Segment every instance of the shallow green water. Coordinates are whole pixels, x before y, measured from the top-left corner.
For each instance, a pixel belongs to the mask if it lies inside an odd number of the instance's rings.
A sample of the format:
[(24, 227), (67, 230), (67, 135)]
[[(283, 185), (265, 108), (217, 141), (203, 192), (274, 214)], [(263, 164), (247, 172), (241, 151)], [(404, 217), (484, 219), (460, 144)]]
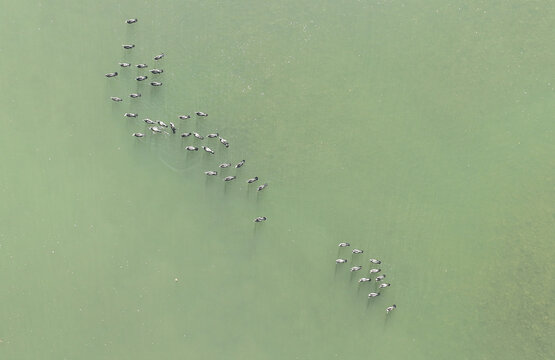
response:
[[(3, 287), (0, 314), (0, 359), (351, 359), (371, 357), (390, 359), (547, 359), (553, 357), (553, 251), (554, 94), (552, 29), (555, 7), (550, 1), (431, 1), (422, 2), (283, 1), (278, 3), (246, 2), (96, 2), (86, 5), (70, 2), (2, 3), (0, 12), (1, 118), (0, 217), (0, 281)], [(130, 133), (147, 129), (140, 121), (121, 117), (127, 111), (176, 123), (180, 130), (218, 131), (232, 143), (228, 151), (214, 141), (215, 159), (204, 153), (185, 154), (181, 138), (171, 136), (132, 138)], [(138, 69), (118, 69), (118, 61), (145, 62), (165, 51), (161, 89), (134, 82)], [(365, 296), (375, 285), (359, 287), (356, 280), (368, 271), (368, 257), (379, 257), (391, 286), (370, 302)], [(225, 184), (202, 174), (220, 162), (247, 159), (236, 183)], [(271, 185), (261, 193), (248, 189), (243, 179), (256, 175)], [(333, 262), (340, 255), (365, 268), (355, 276)], [(366, 251), (358, 260), (336, 246), (343, 240)], [(209, 112), (208, 119), (176, 120), (178, 113)], [(138, 89), (144, 96), (133, 102), (125, 95)], [(263, 215), (270, 220), (255, 227), (251, 219)], [(137, 16), (140, 22), (128, 27), (122, 20)], [(102, 74), (119, 70), (120, 77), (107, 80)], [(128, 41), (138, 46), (130, 52), (120, 49)], [(386, 318), (385, 308), (393, 303), (399, 307)], [(123, 96), (124, 103), (112, 103), (108, 96)]]

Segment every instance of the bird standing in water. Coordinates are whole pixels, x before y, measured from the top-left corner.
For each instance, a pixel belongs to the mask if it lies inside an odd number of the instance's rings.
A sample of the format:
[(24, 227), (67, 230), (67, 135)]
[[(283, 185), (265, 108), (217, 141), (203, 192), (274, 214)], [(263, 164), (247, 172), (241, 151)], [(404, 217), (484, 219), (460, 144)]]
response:
[(266, 184), (260, 185), (257, 189), (257, 191), (260, 191), (264, 189), (268, 186), (267, 182)]
[(214, 151), (208, 147), (204, 146), (201, 147), (207, 152), (211, 154), (214, 154)]

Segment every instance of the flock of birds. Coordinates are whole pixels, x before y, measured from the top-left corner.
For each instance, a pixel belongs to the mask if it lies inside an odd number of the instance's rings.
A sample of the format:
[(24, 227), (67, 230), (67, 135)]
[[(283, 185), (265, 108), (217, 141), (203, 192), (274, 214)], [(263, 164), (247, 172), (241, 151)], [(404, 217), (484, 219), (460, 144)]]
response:
[[(152, 135), (160, 134), (171, 135), (165, 129), (171, 130), (171, 134), (176, 134), (178, 129), (174, 122), (168, 121), (169, 125), (163, 121), (159, 120), (155, 121), (148, 118), (141, 120), (147, 124)], [(207, 139), (218, 139), (225, 149), (229, 148), (229, 142), (218, 133), (214, 132), (206, 135)], [(150, 70), (151, 75), (142, 75), (135, 77), (136, 81), (141, 82), (148, 79), (148, 76), (156, 76), (164, 73), (163, 69), (154, 68)], [(204, 140), (205, 136), (193, 131), (191, 132), (185, 132), (181, 134), (181, 138), (185, 139), (191, 136), (200, 140)], [(131, 112), (126, 112), (123, 117), (132, 118), (138, 118), (140, 114)], [(200, 146), (207, 153), (214, 155), (216, 151), (205, 145)], [(208, 176), (218, 176), (218, 170), (208, 170), (203, 173)], [(195, 152), (199, 150), (198, 146), (188, 145), (184, 148), (188, 151)], [(224, 176), (223, 181), (229, 182), (238, 178), (234, 175)], [(129, 98), (136, 99), (141, 98), (142, 94), (137, 92), (129, 94)], [(257, 175), (245, 181), (249, 184), (256, 183), (259, 179)], [(153, 57), (153, 60), (157, 62), (164, 58), (166, 54), (162, 53)], [(127, 50), (135, 49), (135, 44), (123, 44), (122, 47)], [(119, 63), (120, 68), (128, 68), (133, 65), (124, 61)], [(147, 134), (140, 132), (136, 132), (131, 135), (137, 138), (143, 138)], [(255, 223), (266, 221), (268, 217), (260, 216), (254, 219)], [(108, 78), (114, 78), (118, 76), (118, 72), (111, 72), (104, 75)], [(205, 118), (209, 114), (199, 111), (194, 114), (200, 118)], [(180, 120), (186, 120), (191, 118), (191, 115), (185, 114), (176, 117)], [(160, 81), (150, 81), (151, 86), (158, 87), (164, 84)], [(232, 166), (232, 164), (227, 162), (219, 165), (219, 169), (224, 169)], [(135, 65), (139, 69), (145, 69), (149, 67), (146, 63), (140, 63)], [(123, 102), (122, 97), (113, 96), (109, 98), (115, 102)], [(242, 160), (233, 166), (237, 169), (245, 165), (245, 160)], [(269, 184), (265, 183), (257, 187), (257, 191), (263, 191)], [(138, 22), (138, 19), (127, 19), (124, 23), (131, 24)]]
[[(381, 268), (372, 266), (375, 265), (380, 265), (381, 261), (377, 259), (372, 258), (368, 261), (373, 265), (370, 265), (371, 269), (369, 271), (370, 276), (381, 273)], [(390, 287), (391, 283), (381, 282), (386, 278), (386, 274), (380, 274), (375, 279), (375, 283), (379, 284), (376, 291)], [(371, 277), (361, 277), (358, 281), (360, 283), (364, 283), (373, 281)], [(361, 265), (356, 265), (348, 269), (352, 272), (359, 271), (363, 268)], [(336, 265), (344, 264), (348, 262), (348, 260), (344, 258), (340, 258), (336, 259)], [(369, 299), (379, 296), (381, 292), (371, 292), (367, 295)], [(352, 250), (352, 254), (355, 255), (363, 254), (364, 251), (356, 248)], [(396, 308), (395, 304), (387, 307), (385, 312), (388, 314)], [(341, 242), (338, 246), (342, 248), (350, 247), (350, 243), (345, 242)]]
[[(148, 118), (144, 118), (143, 122), (150, 126), (148, 128), (153, 135), (162, 133), (170, 136), (170, 133), (164, 129), (170, 129), (172, 134), (176, 134), (177, 130), (175, 123), (169, 121), (169, 125), (160, 120), (155, 121)], [(382, 281), (387, 277), (384, 273), (375, 277), (375, 283), (379, 284), (376, 291), (389, 287), (391, 284)], [(206, 138), (213, 139), (217, 138), (224, 148), (229, 148), (229, 142), (217, 133), (206, 134)], [(203, 141), (205, 137), (194, 131), (192, 132), (184, 132), (180, 136), (185, 139), (191, 136)], [(163, 73), (163, 69), (154, 68), (149, 71), (154, 76), (159, 75)], [(216, 152), (209, 147), (204, 145), (200, 147), (206, 152), (213, 155)], [(381, 268), (374, 267), (369, 270), (370, 275), (381, 273)], [(208, 176), (217, 176), (219, 171), (213, 170), (208, 170), (204, 172)], [(198, 146), (188, 145), (184, 148), (188, 151), (199, 151)], [(370, 277), (361, 277), (357, 282), (364, 283), (373, 281)], [(127, 112), (123, 116), (130, 118), (138, 118), (139, 114)], [(148, 79), (148, 75), (141, 75), (136, 77), (136, 81), (141, 82)], [(166, 55), (162, 53), (153, 57), (154, 61), (161, 61)], [(338, 265), (348, 263), (347, 259), (342, 258), (338, 258), (335, 263)], [(229, 175), (223, 178), (223, 181), (227, 182), (235, 180), (236, 176)], [(136, 99), (142, 97), (141, 93), (130, 93), (129, 98)], [(267, 220), (266, 216), (261, 216), (254, 219), (254, 222), (259, 223)], [(360, 271), (362, 268), (361, 264), (350, 268), (350, 272)], [(208, 117), (207, 113), (196, 111), (195, 115), (201, 118)], [(232, 163), (221, 163), (218, 168), (224, 169), (232, 166)], [(373, 298), (379, 296), (381, 292), (370, 292), (367, 298)], [(136, 132), (131, 135), (137, 138), (142, 138), (146, 136), (144, 133)], [(237, 170), (245, 165), (245, 159), (234, 165)], [(113, 78), (118, 76), (118, 72), (112, 72), (104, 75), (109, 78)], [(258, 181), (258, 176), (247, 179), (248, 185)], [(122, 98), (113, 95), (110, 99), (115, 102), (123, 102)], [(380, 265), (381, 261), (371, 257), (370, 263), (374, 265)], [(127, 50), (133, 49), (135, 44), (125, 44), (121, 46)], [(150, 85), (156, 87), (164, 85), (159, 81), (151, 81)], [(192, 117), (189, 115), (180, 115), (176, 117), (180, 120), (186, 120)], [(145, 69), (149, 66), (144, 63), (134, 65), (139, 69)], [(395, 304), (386, 308), (387, 315), (396, 308)], [(118, 65), (123, 68), (131, 67), (130, 63), (122, 62)], [(365, 251), (358, 249), (352, 249), (354, 255), (362, 254)], [(269, 185), (265, 183), (257, 187), (257, 191), (261, 191)], [(128, 24), (135, 24), (139, 19), (129, 19), (125, 21)], [(340, 248), (350, 247), (349, 243), (343, 242), (339, 244)]]

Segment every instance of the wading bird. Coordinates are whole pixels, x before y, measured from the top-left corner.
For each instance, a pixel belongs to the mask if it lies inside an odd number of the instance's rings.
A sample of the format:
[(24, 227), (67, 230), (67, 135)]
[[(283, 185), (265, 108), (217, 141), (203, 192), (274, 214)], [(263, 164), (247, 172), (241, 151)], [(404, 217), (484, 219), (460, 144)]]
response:
[(257, 191), (260, 191), (266, 188), (268, 185), (266, 182), (265, 184), (261, 185), (257, 188)]

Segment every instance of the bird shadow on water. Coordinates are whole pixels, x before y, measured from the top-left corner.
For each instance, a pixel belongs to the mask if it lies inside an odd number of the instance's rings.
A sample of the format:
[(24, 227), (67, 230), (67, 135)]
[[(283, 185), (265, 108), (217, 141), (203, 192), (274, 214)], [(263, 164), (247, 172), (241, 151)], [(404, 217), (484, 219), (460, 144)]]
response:
[(255, 223), (253, 223), (252, 227), (252, 231), (250, 239), (250, 243), (248, 245), (249, 251), (249, 255), (253, 258), (256, 254), (258, 242), (262, 240), (263, 238), (263, 234), (265, 233), (264, 229), (260, 228), (259, 224)]
[(362, 293), (363, 289), (365, 283), (358, 283), (357, 291), (357, 295), (360, 295)]
[(366, 306), (366, 310), (368, 311), (372, 302), (373, 298), (368, 297), (367, 299)]

